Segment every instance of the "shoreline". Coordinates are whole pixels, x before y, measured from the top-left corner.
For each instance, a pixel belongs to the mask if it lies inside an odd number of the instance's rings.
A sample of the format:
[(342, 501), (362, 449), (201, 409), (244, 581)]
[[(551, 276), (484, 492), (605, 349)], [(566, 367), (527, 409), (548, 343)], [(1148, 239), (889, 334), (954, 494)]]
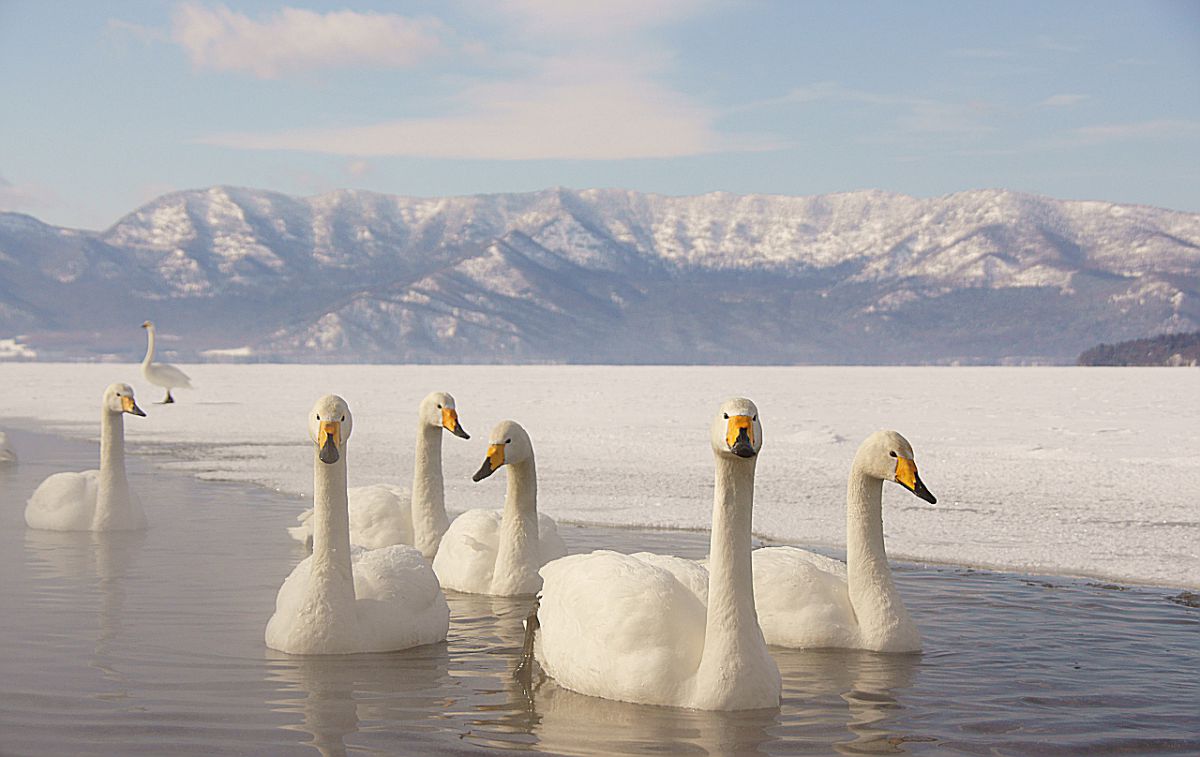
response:
[[(1036, 571), (1026, 572), (1011, 566), (944, 561), (893, 553), (889, 550), (887, 554), (889, 564), (910, 569), (946, 569), (982, 572), (1021, 581), (1032, 581), (1047, 586), (1053, 581), (1070, 582), (1102, 589), (1147, 589), (1175, 592), (1177, 597), (1200, 591), (1200, 585), (1158, 583), (1109, 574), (1079, 572), (1055, 573)], [(172, 456), (169, 450), (159, 445), (134, 443), (127, 449), (128, 454), (165, 473), (185, 476), (198, 484), (215, 483), (238, 485), (288, 498), (305, 500), (307, 494), (274, 488), (255, 480), (236, 478), (202, 477), (192, 470), (171, 468), (167, 465), (185, 463), (186, 459)], [(698, 527), (614, 523), (555, 517), (558, 524), (588, 529), (635, 532), (647, 534), (675, 534), (710, 535), (710, 529)], [(778, 538), (755, 531), (751, 536), (762, 546), (792, 546), (816, 552), (846, 562), (844, 545), (822, 543), (813, 541), (801, 542)], [(28, 428), (36, 419), (26, 417), (0, 418), (0, 428), (15, 429), (19, 433), (51, 437), (64, 443), (99, 444), (97, 439), (69, 435), (56, 430)], [(448, 509), (451, 520), (463, 511)], [(165, 457), (168, 464), (161, 464)]]

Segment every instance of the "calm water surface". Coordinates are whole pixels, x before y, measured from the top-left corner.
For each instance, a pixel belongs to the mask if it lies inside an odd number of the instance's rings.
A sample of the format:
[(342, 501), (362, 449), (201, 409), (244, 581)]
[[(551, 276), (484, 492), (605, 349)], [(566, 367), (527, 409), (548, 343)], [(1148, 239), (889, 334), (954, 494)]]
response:
[[(265, 649), (262, 632), (279, 585), (302, 554), (283, 532), (304, 503), (265, 490), (202, 482), (131, 461), (131, 480), (145, 503), (152, 527), (143, 534), (62, 534), (27, 530), (23, 521), (24, 501), (46, 474), (95, 466), (96, 446), (14, 431), (23, 464), (0, 472), (0, 755), (225, 754), (472, 754), (505, 749), (579, 755), (646, 754), (966, 753), (995, 754), (1200, 753), (1200, 612), (1176, 591), (912, 565), (897, 565), (898, 583), (925, 637), (924, 655), (774, 650), (785, 679), (781, 709), (718, 715), (629, 705), (580, 696), (536, 676), (529, 686), (514, 678), (529, 601), (452, 595), (449, 642), (399, 653), (322, 658), (290, 657)], [(704, 556), (706, 534), (565, 527), (572, 552), (604, 547)]]

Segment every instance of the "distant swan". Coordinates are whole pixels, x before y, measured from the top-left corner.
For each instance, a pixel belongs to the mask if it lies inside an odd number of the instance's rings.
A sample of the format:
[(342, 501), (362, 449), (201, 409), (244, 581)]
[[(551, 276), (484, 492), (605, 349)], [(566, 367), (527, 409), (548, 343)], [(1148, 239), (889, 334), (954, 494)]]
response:
[(14, 449), (7, 437), (6, 433), (0, 431), (0, 467), (15, 464), (18, 458)]
[(448, 630), (449, 608), (427, 561), (414, 548), (400, 544), (370, 551), (351, 546), (347, 508), (346, 446), (352, 429), (352, 416), (343, 398), (329, 394), (317, 401), (308, 418), (309, 433), (314, 445), (314, 524), (313, 553), (294, 568), (279, 590), (275, 610), (265, 629), (267, 647), (293, 654), (342, 654), (398, 650), (445, 640)]
[(145, 413), (136, 404), (132, 388), (128, 384), (114, 383), (107, 388), (103, 396), (101, 419), (100, 469), (80, 472), (62, 472), (51, 475), (39, 485), (27, 503), (25, 519), (28, 526), (35, 529), (62, 531), (99, 531), (138, 530), (146, 527), (146, 519), (141, 503), (128, 486), (124, 460), (124, 413), (145, 417)]
[(849, 648), (888, 652), (911, 652), (921, 650), (920, 634), (894, 585), (885, 550), (882, 517), (882, 481), (893, 480), (931, 504), (937, 501), (919, 478), (910, 443), (896, 431), (878, 431), (866, 439), (857, 451), (851, 468), (847, 496), (847, 564), (794, 547), (771, 547), (754, 551), (754, 587), (760, 623), (769, 644), (800, 648)]
[(751, 572), (751, 527), (756, 457), (763, 440), (756, 406), (745, 398), (724, 401), (713, 422), (710, 437), (717, 465), (709, 571), (689, 560), (648, 554), (626, 555), (608, 551), (566, 557), (546, 565), (541, 572), (545, 580), (537, 617), (540, 624), (534, 652), (546, 673), (567, 689), (608, 699), (707, 710), (739, 710), (778, 707), (782, 694), (781, 676), (756, 621), (754, 587)]
[(153, 363), (155, 348), (155, 325), (147, 319), (141, 326), (147, 330), (148, 340), (147, 352), (142, 363), (142, 374), (147, 381), (157, 386), (167, 388), (166, 398), (158, 404), (169, 404), (175, 402), (171, 393), (171, 388), (191, 388), (190, 379), (183, 371), (172, 365), (164, 363)]
[[(416, 546), (426, 559), (431, 561), (449, 524), (445, 507), (442, 462), (442, 446), (443, 428), (463, 439), (471, 438), (459, 424), (454, 397), (444, 392), (433, 392), (426, 396), (419, 405), (411, 493), (396, 485), (382, 484), (350, 488), (348, 492), (350, 533), (351, 543), (368, 548), (377, 548), (394, 544), (408, 544)], [(288, 529), (294, 539), (312, 545), (311, 507), (299, 516), (300, 525)]]
[(462, 513), (449, 526), (433, 561), (433, 567), (443, 587), (466, 593), (511, 596), (535, 594), (543, 583), (538, 571), (546, 562), (565, 555), (567, 550), (552, 518), (537, 513), (537, 482), (533, 447), (527, 432), (515, 421), (503, 421), (492, 430), (486, 459), (472, 480), (481, 481), (503, 466), (508, 465), (508, 487), (503, 511), (476, 509)]

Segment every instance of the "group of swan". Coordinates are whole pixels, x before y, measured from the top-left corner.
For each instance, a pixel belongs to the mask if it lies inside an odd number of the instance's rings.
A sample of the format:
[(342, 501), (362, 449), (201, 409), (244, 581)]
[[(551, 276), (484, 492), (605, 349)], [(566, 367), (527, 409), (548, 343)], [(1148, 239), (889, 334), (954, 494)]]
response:
[[(764, 436), (755, 404), (739, 397), (723, 403), (710, 428), (716, 473), (710, 553), (705, 563), (646, 553), (627, 555), (605, 550), (569, 556), (552, 519), (538, 514), (534, 447), (525, 429), (511, 420), (495, 426), (476, 482), (507, 465), (508, 485), (503, 511), (469, 510), (450, 523), (446, 515), (441, 460), (441, 431), (469, 438), (459, 425), (453, 396), (437, 391), (421, 401), (411, 496), (392, 486), (347, 488), (346, 464), (353, 419), (345, 400), (332, 394), (319, 399), (307, 418), (314, 459), (314, 505), (291, 535), (311, 545), (312, 554), (297, 565), (282, 585), (264, 636), (268, 647), (295, 654), (338, 654), (398, 650), (446, 639), (450, 613), (442, 589), (506, 596), (540, 594), (533, 652), (545, 671), (567, 689), (615, 700), (709, 710), (735, 710), (778, 706), (782, 681), (767, 644), (800, 648), (839, 647), (901, 653), (920, 650), (920, 637), (893, 583), (884, 548), (881, 505), (883, 481), (894, 481), (928, 502), (937, 502), (919, 478), (911, 445), (896, 431), (877, 431), (860, 446), (853, 461), (847, 491), (847, 564), (792, 547), (750, 548), (755, 466)], [(53, 474), (36, 489), (24, 512), (29, 527), (56, 530), (112, 530), (144, 528), (145, 516), (124, 475), (123, 414), (143, 415), (128, 384), (112, 384), (103, 395), (100, 471)]]

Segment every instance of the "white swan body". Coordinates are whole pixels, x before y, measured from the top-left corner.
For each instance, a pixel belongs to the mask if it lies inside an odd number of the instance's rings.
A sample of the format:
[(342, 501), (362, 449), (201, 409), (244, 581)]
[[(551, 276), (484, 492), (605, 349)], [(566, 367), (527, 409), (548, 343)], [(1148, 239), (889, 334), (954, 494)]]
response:
[(442, 587), (466, 593), (511, 596), (535, 594), (541, 587), (542, 581), (538, 571), (546, 562), (564, 556), (567, 550), (552, 518), (537, 513), (536, 470), (532, 443), (526, 431), (514, 421), (503, 421), (492, 430), (486, 459), (473, 480), (480, 481), (502, 466), (508, 465), (507, 492), (503, 511), (473, 510), (462, 513), (450, 524), (432, 563)]
[(128, 384), (116, 383), (107, 387), (102, 402), (100, 470), (56, 473), (48, 477), (37, 487), (26, 506), (25, 519), (28, 526), (37, 529), (63, 531), (97, 531), (138, 530), (146, 527), (146, 519), (141, 503), (129, 487), (124, 462), (124, 414), (146, 415), (135, 403), (133, 389)]
[(414, 548), (401, 544), (370, 551), (351, 547), (347, 507), (346, 447), (353, 421), (345, 401), (332, 394), (319, 399), (309, 416), (310, 435), (314, 443), (314, 514), (313, 553), (294, 569), (278, 591), (275, 610), (266, 627), (265, 638), (268, 647), (291, 654), (342, 654), (398, 650), (445, 640), (448, 630), (449, 608), (427, 561)]
[(4, 432), (0, 432), (0, 466), (11, 465), (16, 463), (18, 459), (14, 449)]
[(881, 500), (884, 479), (895, 481), (926, 501), (937, 502), (918, 476), (910, 443), (893, 430), (873, 433), (860, 447), (852, 464), (847, 493), (847, 564), (794, 547), (771, 547), (753, 552), (755, 590), (760, 625), (769, 644), (798, 648), (849, 648), (888, 652), (913, 652), (921, 650), (921, 637), (893, 582), (884, 546)]
[(742, 710), (779, 706), (782, 680), (757, 623), (751, 563), (751, 526), (755, 462), (763, 437), (754, 404), (744, 398), (723, 402), (710, 433), (717, 467), (709, 567), (678, 558), (645, 554), (626, 555), (605, 551), (567, 557), (545, 565), (534, 653), (545, 671), (566, 688), (588, 695), (630, 702), (708, 710)]
[[(432, 560), (449, 525), (445, 507), (442, 462), (442, 438), (444, 429), (461, 438), (470, 439), (459, 423), (454, 398), (446, 392), (433, 392), (425, 397), (419, 406), (411, 493), (397, 486), (385, 484), (349, 488), (348, 493), (351, 544), (373, 549), (396, 544), (414, 545), (427, 559)], [(307, 544), (312, 544), (312, 508), (298, 516), (300, 525), (288, 529), (292, 537)]]
[(175, 401), (171, 394), (171, 388), (192, 388), (189, 377), (180, 369), (172, 365), (164, 363), (152, 363), (155, 351), (155, 327), (153, 323), (147, 320), (141, 326), (146, 329), (148, 338), (147, 351), (142, 363), (142, 375), (149, 383), (167, 389), (166, 397), (158, 404), (169, 404)]

